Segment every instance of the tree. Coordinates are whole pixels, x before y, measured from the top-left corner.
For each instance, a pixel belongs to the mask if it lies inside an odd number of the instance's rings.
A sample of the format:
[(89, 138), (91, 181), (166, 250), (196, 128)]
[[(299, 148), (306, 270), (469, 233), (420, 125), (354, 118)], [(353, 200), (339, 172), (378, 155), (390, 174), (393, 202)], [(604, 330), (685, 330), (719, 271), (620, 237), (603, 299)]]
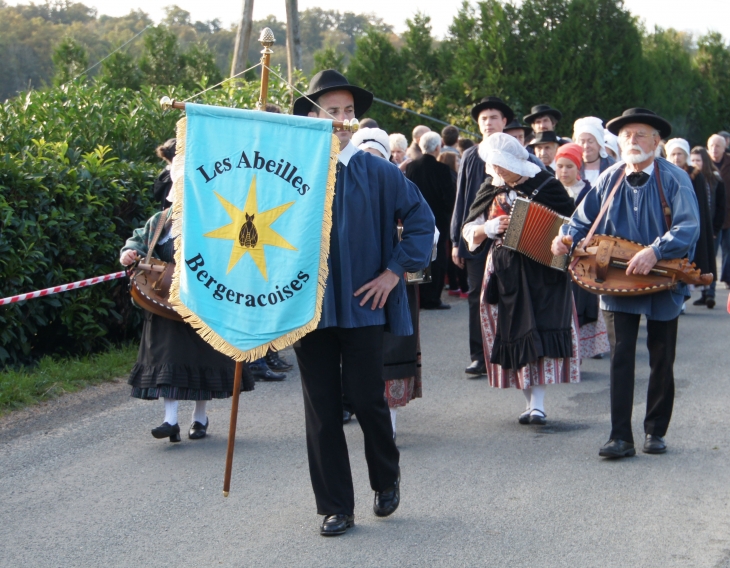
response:
[(152, 85), (180, 85), (184, 77), (184, 61), (180, 54), (176, 36), (164, 26), (160, 25), (149, 30), (144, 37), (144, 53), (138, 64), (143, 75), (145, 84)]
[(508, 59), (508, 53), (516, 51), (510, 48), (514, 41), (512, 23), (516, 18), (512, 14), (512, 5), (504, 6), (497, 0), (478, 2), (476, 8), (465, 0), (453, 21), (441, 50), (440, 58), (445, 78), (441, 86), (442, 107), (446, 114), (443, 118), (461, 126), (474, 129), (472, 120), (468, 115), (467, 109), (482, 97), (489, 95), (501, 96), (509, 102), (513, 94), (507, 87), (506, 75), (515, 68), (515, 62)]
[(55, 50), (52, 58), (56, 71), (54, 83), (58, 85), (64, 84), (76, 78), (84, 72), (88, 67), (88, 55), (84, 47), (71, 37), (66, 36)]
[(115, 89), (127, 88), (137, 90), (141, 87), (141, 73), (133, 57), (127, 53), (120, 51), (113, 54), (103, 61), (102, 66), (102, 71), (97, 80), (106, 84)]
[(730, 110), (727, 104), (727, 95), (730, 91), (730, 48), (726, 45), (722, 36), (718, 33), (713, 32), (699, 38), (696, 62), (698, 70), (705, 83), (705, 90), (703, 100), (708, 103), (704, 113), (705, 119), (703, 126), (704, 136), (722, 129), (730, 130)]
[(434, 95), (434, 82), (439, 74), (439, 61), (433, 49), (434, 42), (431, 32), (430, 17), (418, 11), (413, 18), (406, 21), (407, 29), (402, 37), (404, 44), (401, 50), (401, 58), (404, 64), (409, 98), (421, 101), (426, 96)]
[(344, 54), (338, 53), (333, 47), (329, 46), (314, 53), (314, 66), (312, 70), (312, 76), (323, 69), (335, 69), (344, 74)]
[(181, 58), (185, 65), (184, 79), (182, 85), (192, 90), (198, 86), (216, 84), (223, 80), (221, 73), (216, 64), (212, 53), (205, 42), (199, 42), (191, 45)]
[[(697, 137), (695, 126), (696, 118), (692, 116), (696, 94), (701, 87), (701, 78), (692, 61), (692, 36), (671, 29), (666, 30), (656, 27), (654, 32), (646, 36), (644, 43), (644, 59), (646, 67), (646, 75), (653, 79), (645, 83), (645, 100), (651, 101), (651, 109), (667, 119), (672, 124), (673, 135), (689, 138)], [(666, 84), (672, 84), (673, 88), (667, 89)]]
[[(358, 39), (355, 53), (351, 60), (347, 71), (349, 81), (373, 92), (379, 98), (392, 102), (404, 101), (407, 97), (407, 88), (401, 75), (403, 65), (400, 55), (386, 34), (371, 27), (362, 37)], [(393, 111), (376, 105), (370, 113), (387, 132), (399, 128), (405, 118), (405, 113), (398, 111)]]

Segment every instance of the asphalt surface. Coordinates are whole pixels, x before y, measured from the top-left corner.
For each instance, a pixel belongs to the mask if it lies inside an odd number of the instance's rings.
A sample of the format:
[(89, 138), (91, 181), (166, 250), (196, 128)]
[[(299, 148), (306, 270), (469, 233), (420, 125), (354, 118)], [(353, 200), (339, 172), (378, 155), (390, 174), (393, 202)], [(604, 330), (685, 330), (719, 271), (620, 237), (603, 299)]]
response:
[[(373, 515), (361, 433), (356, 420), (346, 426), (356, 490), (356, 527), (342, 537), (325, 539), (318, 534), (319, 523), (308, 475), (301, 388), (296, 368), (284, 383), (258, 383), (255, 392), (242, 394), (231, 497), (221, 497), (230, 403), (216, 400), (209, 405), (210, 430), (207, 439), (176, 444), (153, 439), (148, 431), (163, 421), (162, 403), (130, 399), (123, 379), (0, 421), (0, 565), (41, 567), (94, 566), (194, 567), (225, 566), (413, 566), (730, 567), (730, 317), (724, 308), (728, 292), (720, 289), (715, 310), (690, 306), (681, 320), (676, 367), (677, 394), (666, 453), (608, 462), (596, 454), (609, 435), (608, 360), (584, 360), (582, 384), (549, 387), (546, 398), (547, 427), (520, 426), (516, 421), (525, 399), (517, 390), (493, 390), (485, 379), (469, 380), (462, 372), (468, 361), (466, 300), (450, 300), (453, 310), (422, 313), (424, 396), (398, 412), (398, 436), (402, 473), (402, 505), (392, 517), (380, 520)], [(640, 441), (648, 375), (648, 359), (642, 331), (638, 360), (633, 432)], [(181, 403), (180, 424), (188, 426), (193, 403)]]

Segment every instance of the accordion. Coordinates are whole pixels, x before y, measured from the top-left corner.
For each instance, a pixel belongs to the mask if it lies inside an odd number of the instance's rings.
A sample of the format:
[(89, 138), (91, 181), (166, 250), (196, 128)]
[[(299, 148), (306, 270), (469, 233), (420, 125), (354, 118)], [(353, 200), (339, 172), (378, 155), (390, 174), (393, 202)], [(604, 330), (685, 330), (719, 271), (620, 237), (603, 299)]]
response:
[(560, 233), (561, 226), (569, 222), (569, 218), (565, 217), (538, 203), (521, 198), (516, 198), (512, 208), (509, 225), (503, 240), (502, 246), (520, 253), (541, 264), (562, 271), (566, 271), (570, 256), (566, 255), (554, 256), (550, 250), (553, 239)]

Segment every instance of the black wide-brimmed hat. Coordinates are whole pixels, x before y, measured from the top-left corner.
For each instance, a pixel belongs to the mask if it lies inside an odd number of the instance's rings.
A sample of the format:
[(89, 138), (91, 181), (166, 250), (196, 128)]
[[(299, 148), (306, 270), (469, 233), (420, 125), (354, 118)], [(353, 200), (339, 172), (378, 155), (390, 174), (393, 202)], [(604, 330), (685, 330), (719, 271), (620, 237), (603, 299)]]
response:
[(514, 112), (500, 97), (489, 96), (484, 98), (472, 108), (471, 115), (474, 121), (478, 122), (479, 113), (486, 109), (495, 109), (500, 111), (509, 123), (514, 119)]
[(672, 129), (671, 124), (666, 120), (662, 118), (652, 111), (644, 108), (637, 107), (625, 110), (622, 115), (611, 120), (606, 125), (606, 129), (614, 135), (618, 135), (622, 127), (628, 124), (638, 123), (650, 125), (658, 130), (661, 138), (665, 139), (670, 136)]
[(365, 89), (352, 85), (348, 81), (342, 74), (332, 68), (318, 72), (311, 80), (306, 96), (299, 97), (295, 100), (293, 108), (293, 114), (302, 116), (306, 116), (313, 108), (312, 102), (308, 99), (315, 101), (322, 95), (332, 91), (343, 90), (349, 91), (353, 95), (354, 103), (355, 115), (358, 119), (371, 107), (373, 100), (373, 94)]
[(560, 146), (568, 142), (564, 140), (553, 131), (543, 131), (535, 133), (534, 140), (530, 141), (528, 145), (533, 146), (552, 142), (556, 143)]
[(541, 104), (532, 107), (530, 114), (524, 116), (523, 119), (527, 124), (532, 124), (537, 119), (546, 115), (553, 117), (557, 123), (562, 117), (562, 113), (556, 109), (547, 104)]
[(511, 122), (506, 125), (503, 131), (506, 132), (510, 130), (522, 129), (526, 136), (532, 132), (532, 128), (530, 126), (526, 126), (520, 123), (517, 119), (513, 119)]

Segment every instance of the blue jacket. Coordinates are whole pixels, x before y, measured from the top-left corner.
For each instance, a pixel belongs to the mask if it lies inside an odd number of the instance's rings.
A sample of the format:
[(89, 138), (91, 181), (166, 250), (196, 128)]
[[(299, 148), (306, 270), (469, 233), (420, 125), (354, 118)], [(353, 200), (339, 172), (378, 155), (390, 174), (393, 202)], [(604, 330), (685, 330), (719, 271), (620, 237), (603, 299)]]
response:
[[(596, 233), (617, 236), (652, 247), (658, 260), (692, 257), (699, 234), (699, 212), (698, 203), (689, 177), (686, 172), (662, 158), (656, 158), (654, 171), (645, 186), (634, 188), (623, 180), (608, 210), (598, 226)], [(635, 296), (601, 296), (601, 309), (645, 315), (650, 319), (664, 321), (673, 319), (679, 315), (685, 296), (689, 296), (686, 284), (680, 283), (673, 289), (649, 295)], [(575, 243), (586, 236), (604, 201), (608, 196), (625, 166), (625, 162), (619, 162), (605, 171), (599, 178), (594, 190), (587, 192), (571, 220), (569, 231)], [(672, 227), (667, 231), (656, 180), (657, 165), (661, 176), (663, 190), (672, 213)]]
[[(413, 329), (404, 279), (392, 290), (383, 309), (371, 310), (372, 298), (363, 306), (359, 305), (364, 294), (354, 297), (355, 291), (388, 269), (399, 275), (420, 270), (426, 267), (430, 261), (435, 226), (433, 214), (417, 187), (404, 176), (392, 163), (359, 150), (351, 157), (347, 166), (339, 164), (332, 212), (333, 216), (328, 263), (329, 271), (319, 328), (334, 327), (353, 328), (385, 324), (387, 330), (396, 335), (412, 335)], [(396, 226), (399, 219), (404, 226), (401, 242), (397, 240)]]

